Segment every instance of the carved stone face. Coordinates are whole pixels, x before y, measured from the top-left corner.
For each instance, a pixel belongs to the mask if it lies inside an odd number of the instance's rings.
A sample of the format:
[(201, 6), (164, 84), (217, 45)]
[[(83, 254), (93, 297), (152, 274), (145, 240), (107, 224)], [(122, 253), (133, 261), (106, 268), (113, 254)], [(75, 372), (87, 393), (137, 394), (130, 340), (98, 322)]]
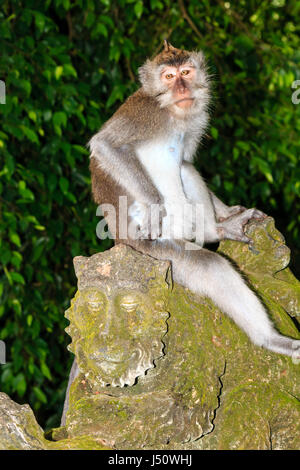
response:
[(66, 316), (70, 319), (71, 323), (67, 330), (72, 337), (73, 341), (69, 348), (75, 354), (79, 368), (94, 385), (102, 386), (107, 385), (116, 386), (133, 385), (137, 377), (144, 375), (146, 371), (154, 367), (154, 361), (163, 355), (164, 346), (162, 339), (167, 331), (167, 319), (169, 314), (163, 310), (164, 304), (159, 298), (157, 291), (155, 297), (136, 290), (113, 290), (103, 286), (103, 289), (93, 288), (88, 288), (78, 291)]

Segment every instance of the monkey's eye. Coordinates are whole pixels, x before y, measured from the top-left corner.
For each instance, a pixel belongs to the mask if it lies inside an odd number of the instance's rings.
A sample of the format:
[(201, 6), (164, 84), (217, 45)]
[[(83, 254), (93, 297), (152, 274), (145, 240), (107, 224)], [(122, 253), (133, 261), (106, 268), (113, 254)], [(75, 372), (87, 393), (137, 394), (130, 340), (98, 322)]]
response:
[(173, 78), (175, 76), (173, 74), (169, 73), (165, 75), (165, 78), (169, 80)]
[(181, 75), (187, 75), (191, 72), (190, 71), (185, 69), (186, 70), (182, 70), (181, 73)]

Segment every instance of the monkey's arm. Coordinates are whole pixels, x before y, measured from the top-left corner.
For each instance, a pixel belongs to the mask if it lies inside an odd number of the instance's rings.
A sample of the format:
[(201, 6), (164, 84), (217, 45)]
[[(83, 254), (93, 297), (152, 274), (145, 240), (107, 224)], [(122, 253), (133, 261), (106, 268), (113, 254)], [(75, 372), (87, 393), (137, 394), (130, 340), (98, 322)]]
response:
[[(204, 233), (204, 242), (216, 242), (225, 239), (229, 239), (249, 243), (250, 239), (244, 234), (243, 227), (251, 218), (262, 218), (265, 214), (255, 209), (247, 209), (242, 212), (235, 212), (227, 218), (222, 218), (222, 214), (228, 214), (231, 208), (227, 208), (207, 187), (201, 176), (191, 163), (183, 162), (181, 170), (181, 174), (185, 193), (190, 200), (195, 203), (203, 205), (204, 225), (203, 231)], [(218, 205), (218, 214), (220, 214), (220, 220), (217, 220), (217, 211), (215, 205)], [(229, 211), (226, 212), (226, 207)]]
[(222, 221), (232, 216), (242, 212), (246, 210), (246, 208), (242, 206), (238, 205), (232, 206), (231, 207), (226, 205), (210, 190), (209, 191), (214, 208), (217, 221)]
[(160, 108), (156, 100), (146, 95), (141, 88), (139, 89), (125, 101), (125, 102), (109, 120), (104, 125), (100, 131), (93, 137), (89, 143), (92, 154), (97, 160), (101, 168), (111, 176), (116, 182), (122, 186), (132, 195), (133, 199), (145, 205), (158, 204), (161, 202), (161, 195), (137, 157), (136, 148), (140, 142), (145, 142), (150, 139), (160, 130), (165, 119), (164, 112), (158, 112)]
[(135, 153), (132, 141), (132, 137), (125, 132), (121, 132), (122, 129), (118, 128), (117, 122), (111, 122), (109, 126), (105, 126), (100, 132), (93, 137), (89, 143), (91, 151), (91, 155), (96, 159), (100, 167), (114, 179), (117, 183), (123, 187), (132, 195), (133, 199), (147, 205), (160, 203), (160, 194), (146, 173), (139, 161)]

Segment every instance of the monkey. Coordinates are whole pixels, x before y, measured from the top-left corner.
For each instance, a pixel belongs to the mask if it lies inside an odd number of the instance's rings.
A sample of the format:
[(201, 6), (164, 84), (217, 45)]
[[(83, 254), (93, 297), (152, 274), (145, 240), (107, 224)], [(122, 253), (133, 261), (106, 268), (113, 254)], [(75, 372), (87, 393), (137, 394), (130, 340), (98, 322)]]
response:
[[(202, 247), (198, 249), (186, 249), (186, 241), (195, 246), (195, 214), (185, 215), (181, 208), (186, 204), (195, 205), (200, 203), (203, 208), (204, 222), (203, 231), (204, 243), (212, 243), (227, 239), (243, 242), (251, 245), (251, 241), (244, 232), (244, 226), (251, 218), (260, 219), (266, 215), (254, 208), (248, 209), (239, 205), (230, 207), (224, 204), (207, 186), (204, 180), (193, 164), (196, 151), (208, 126), (211, 91), (211, 81), (203, 51), (189, 51), (174, 47), (165, 39), (163, 50), (153, 58), (146, 61), (138, 70), (141, 87), (124, 102), (114, 114), (89, 141), (91, 182), (94, 201), (98, 204), (112, 203), (116, 210), (116, 216), (120, 218), (119, 198), (126, 195), (128, 203), (128, 221), (135, 224), (135, 232), (125, 239), (121, 238), (118, 229), (114, 230), (115, 243), (125, 243), (140, 252), (158, 259), (171, 261), (173, 280), (197, 294), (207, 296), (243, 330), (254, 344), (275, 352), (294, 357), (300, 357), (300, 341), (281, 335), (272, 324), (262, 303), (230, 262), (219, 254)], [(151, 209), (154, 205), (161, 208), (160, 217), (151, 218)], [(79, 371), (74, 361), (68, 387)], [(172, 220), (174, 231), (167, 230), (169, 237), (163, 236)], [(112, 228), (112, 222), (107, 216), (108, 228)]]

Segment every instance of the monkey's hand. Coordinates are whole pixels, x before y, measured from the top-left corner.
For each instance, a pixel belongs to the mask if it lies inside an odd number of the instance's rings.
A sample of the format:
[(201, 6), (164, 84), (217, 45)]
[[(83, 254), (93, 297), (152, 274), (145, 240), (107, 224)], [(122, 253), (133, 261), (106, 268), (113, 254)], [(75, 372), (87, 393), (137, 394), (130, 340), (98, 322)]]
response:
[(220, 240), (227, 239), (239, 241), (247, 243), (251, 243), (251, 239), (245, 235), (244, 231), (244, 227), (250, 219), (262, 219), (266, 217), (266, 214), (254, 208), (250, 209), (247, 209), (239, 213), (228, 218), (221, 222), (217, 223), (217, 231), (220, 237)]
[(162, 232), (162, 206), (158, 204), (147, 204), (136, 201), (129, 207), (128, 214), (131, 220), (128, 229), (128, 233), (130, 238), (139, 239), (149, 239), (153, 240), (159, 238)]
[(221, 212), (217, 214), (217, 218), (218, 222), (222, 222), (227, 219), (233, 216), (241, 213), (247, 210), (248, 209), (240, 205), (235, 205), (235, 206), (228, 207), (230, 206), (225, 206)]

